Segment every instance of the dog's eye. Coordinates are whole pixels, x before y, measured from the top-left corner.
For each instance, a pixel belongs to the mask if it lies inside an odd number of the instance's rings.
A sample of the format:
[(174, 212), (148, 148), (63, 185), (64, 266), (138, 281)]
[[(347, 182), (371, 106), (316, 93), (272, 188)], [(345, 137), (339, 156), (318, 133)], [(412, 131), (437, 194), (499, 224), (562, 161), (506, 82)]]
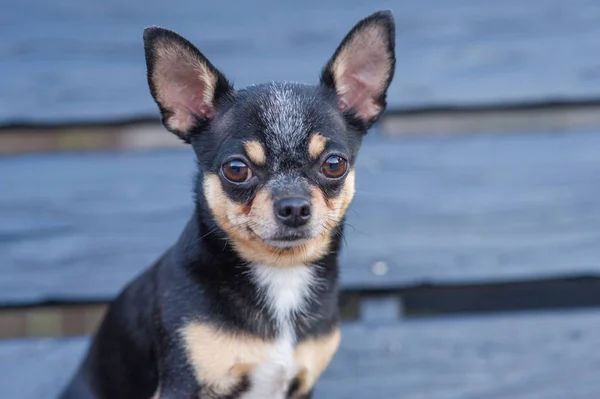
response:
[(342, 177), (345, 173), (347, 169), (347, 161), (339, 156), (335, 155), (327, 158), (327, 160), (322, 164), (321, 171), (324, 175), (328, 178), (336, 179)]
[(251, 170), (243, 161), (239, 160), (233, 160), (223, 164), (222, 168), (223, 174), (227, 180), (236, 183), (242, 183), (248, 181), (252, 176)]

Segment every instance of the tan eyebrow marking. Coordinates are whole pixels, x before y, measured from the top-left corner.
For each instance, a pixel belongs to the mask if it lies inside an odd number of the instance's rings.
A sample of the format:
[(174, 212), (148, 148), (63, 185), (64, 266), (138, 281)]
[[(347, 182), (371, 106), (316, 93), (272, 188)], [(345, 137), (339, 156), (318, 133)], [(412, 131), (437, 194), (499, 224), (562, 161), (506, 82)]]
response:
[(259, 165), (264, 165), (266, 162), (266, 156), (265, 151), (262, 145), (256, 140), (252, 140), (244, 143), (244, 148), (247, 155), (254, 164)]
[(327, 143), (327, 139), (318, 133), (314, 133), (310, 139), (308, 148), (308, 152), (311, 157), (316, 159), (322, 154), (326, 147)]

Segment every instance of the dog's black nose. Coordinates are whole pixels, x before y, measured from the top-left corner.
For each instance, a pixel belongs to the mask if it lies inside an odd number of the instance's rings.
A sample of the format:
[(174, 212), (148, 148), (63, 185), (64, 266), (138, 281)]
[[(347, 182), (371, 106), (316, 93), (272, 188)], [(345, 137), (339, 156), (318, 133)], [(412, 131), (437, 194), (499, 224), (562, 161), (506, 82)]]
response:
[(303, 198), (292, 197), (282, 199), (276, 202), (275, 207), (275, 213), (278, 219), (282, 221), (286, 226), (293, 227), (299, 227), (306, 224), (310, 220), (311, 214), (311, 206), (309, 201)]

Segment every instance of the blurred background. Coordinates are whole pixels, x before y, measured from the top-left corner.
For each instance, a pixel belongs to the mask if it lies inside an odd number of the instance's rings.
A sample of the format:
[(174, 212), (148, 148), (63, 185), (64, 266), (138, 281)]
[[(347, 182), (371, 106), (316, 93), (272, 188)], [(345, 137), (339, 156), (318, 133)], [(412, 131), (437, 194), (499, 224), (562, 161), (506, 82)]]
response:
[(600, 0), (480, 0), (356, 1), (352, 0), (244, 1), (22, 0), (2, 3), (0, 10), (0, 376), (0, 398), (53, 398), (79, 361), (108, 301), (176, 239), (190, 214), (194, 161), (191, 151), (162, 128), (146, 82), (141, 31), (148, 25), (166, 26), (189, 39), (239, 87), (272, 80), (317, 82), (320, 70), (348, 30), (361, 18), (379, 9), (392, 9), (397, 25), (397, 68), (386, 114), (366, 138), (357, 171), (357, 195), (351, 207), (342, 261), (343, 346), (317, 386), (315, 398), (532, 399), (599, 398), (600, 390), (600, 170)]

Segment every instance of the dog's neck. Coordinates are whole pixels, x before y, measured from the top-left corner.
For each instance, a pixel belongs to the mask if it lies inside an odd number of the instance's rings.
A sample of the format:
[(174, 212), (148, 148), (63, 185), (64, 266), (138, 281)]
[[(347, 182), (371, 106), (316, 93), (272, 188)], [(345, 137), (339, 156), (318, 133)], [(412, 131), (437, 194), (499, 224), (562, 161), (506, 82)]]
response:
[(218, 227), (205, 209), (197, 207), (175, 247), (174, 256), (177, 256), (177, 263), (186, 266), (198, 285), (205, 291), (209, 291), (222, 306), (223, 312), (241, 328), (271, 338), (281, 338), (282, 334), (297, 340), (305, 332), (312, 330), (324, 319), (337, 318), (337, 291), (338, 269), (337, 258), (340, 246), (341, 226), (332, 239), (329, 253), (321, 259), (313, 263), (282, 267), (275, 265), (253, 264), (244, 261), (236, 252), (222, 230)]

